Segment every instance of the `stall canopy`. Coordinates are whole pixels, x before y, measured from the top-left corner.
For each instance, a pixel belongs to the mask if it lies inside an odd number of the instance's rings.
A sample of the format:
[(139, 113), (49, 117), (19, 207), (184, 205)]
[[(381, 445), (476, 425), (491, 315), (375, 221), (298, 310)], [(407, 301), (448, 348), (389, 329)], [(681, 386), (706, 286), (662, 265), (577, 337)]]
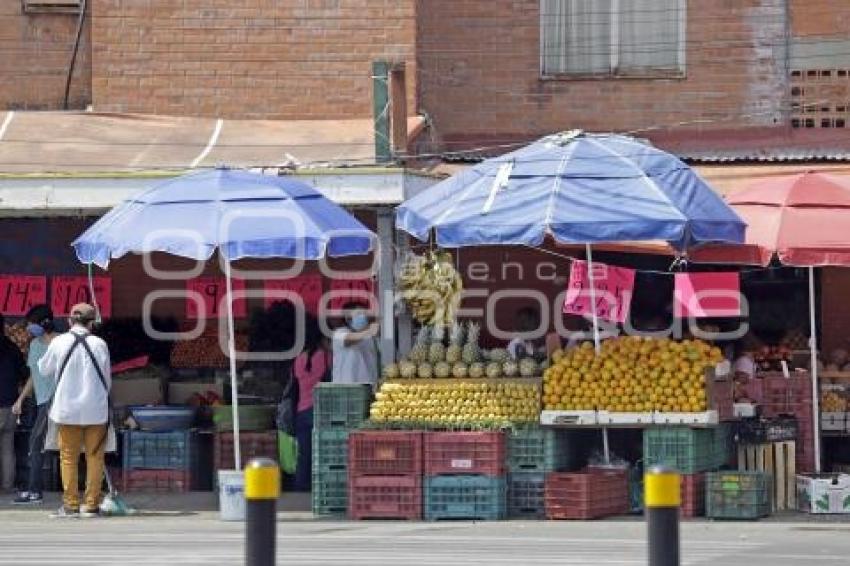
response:
[(243, 258), (264, 258), (281, 257), (316, 261), (322, 257), (366, 254), (374, 249), (376, 235), (347, 212), (307, 185), (284, 177), (263, 175), (237, 170), (218, 168), (213, 170), (190, 174), (159, 184), (110, 211), (73, 242), (78, 258), (84, 263), (107, 267), (110, 260), (131, 253), (163, 252), (198, 260), (208, 260), (217, 249), (223, 260), (228, 289), (227, 300), (231, 386), (233, 400), (236, 470), (242, 466), (239, 448), (238, 397), (236, 387), (236, 356), (233, 324), (231, 262)]
[(622, 135), (570, 132), (547, 137), (514, 152), (487, 160), (444, 181), (402, 204), (397, 212), (397, 227), (422, 240), (427, 239), (433, 229), (440, 247), (456, 247), (483, 244), (540, 245), (548, 233), (560, 243), (577, 244), (630, 241), (663, 240), (682, 250), (703, 242), (743, 242), (746, 225), (694, 171), (678, 158), (636, 139)]

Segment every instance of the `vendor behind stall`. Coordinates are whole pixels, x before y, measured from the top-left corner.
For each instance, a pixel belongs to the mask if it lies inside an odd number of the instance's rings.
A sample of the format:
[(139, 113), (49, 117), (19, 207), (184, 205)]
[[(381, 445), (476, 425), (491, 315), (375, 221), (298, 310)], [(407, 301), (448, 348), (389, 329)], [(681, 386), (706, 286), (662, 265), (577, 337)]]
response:
[(533, 357), (540, 348), (532, 341), (526, 338), (540, 329), (540, 316), (539, 311), (531, 307), (523, 307), (517, 311), (516, 318), (518, 335), (513, 338), (508, 344), (507, 349), (512, 359), (516, 360), (526, 357)]
[(366, 308), (358, 303), (348, 303), (343, 307), (344, 319), (344, 324), (333, 333), (333, 361), (332, 382), (339, 383), (369, 384), (374, 388), (377, 383), (379, 373), (378, 348), (376, 337), (378, 330), (378, 325), (370, 317)]

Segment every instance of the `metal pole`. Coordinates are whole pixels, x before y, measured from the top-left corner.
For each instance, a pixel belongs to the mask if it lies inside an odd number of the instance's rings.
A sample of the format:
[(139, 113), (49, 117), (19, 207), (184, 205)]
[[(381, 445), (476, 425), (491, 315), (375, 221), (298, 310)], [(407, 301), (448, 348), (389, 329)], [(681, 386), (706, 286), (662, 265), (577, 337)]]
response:
[(811, 373), (813, 404), (813, 420), (814, 454), (815, 472), (820, 473), (821, 469), (819, 407), (818, 351), (816, 316), (815, 283), (815, 274), (814, 267), (809, 267), (809, 295), (810, 327)]
[(679, 510), (681, 503), (681, 479), (679, 474), (674, 470), (661, 466), (654, 466), (647, 471), (644, 478), (645, 488), (645, 510), (648, 532), (648, 566), (680, 566)]
[(591, 309), (594, 337), (594, 342), (596, 353), (599, 354), (601, 349), (598, 320), (596, 309), (596, 302), (595, 281), (593, 272), (591, 244), (587, 243), (586, 246), (586, 251), (588, 275), (588, 279), (590, 286)]
[(241, 457), (240, 434), (239, 412), (237, 378), (236, 359), (235, 331), (234, 324), (232, 278), (230, 260), (225, 258), (224, 264), (226, 280), (226, 300), (228, 323), (228, 344), (231, 386), (231, 403), (233, 423), (234, 460), (235, 470), (241, 470)]
[(603, 440), (603, 445), (604, 463), (609, 466), (610, 463), (610, 452), (609, 441), (608, 428), (603, 426), (602, 430)]
[(267, 458), (259, 458), (251, 461), (246, 467), (245, 476), (246, 517), (245, 532), (245, 566), (274, 566), (276, 561), (276, 506), (280, 491), (280, 469), (277, 463)]

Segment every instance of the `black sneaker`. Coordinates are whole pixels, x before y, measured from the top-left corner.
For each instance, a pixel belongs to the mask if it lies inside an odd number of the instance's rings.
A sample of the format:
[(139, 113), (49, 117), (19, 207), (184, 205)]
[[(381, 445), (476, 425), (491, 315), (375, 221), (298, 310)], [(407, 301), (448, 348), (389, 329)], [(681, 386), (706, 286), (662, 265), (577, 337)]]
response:
[(18, 505), (38, 505), (43, 503), (43, 499), (42, 494), (38, 493), (30, 492), (22, 492), (13, 500), (13, 504)]

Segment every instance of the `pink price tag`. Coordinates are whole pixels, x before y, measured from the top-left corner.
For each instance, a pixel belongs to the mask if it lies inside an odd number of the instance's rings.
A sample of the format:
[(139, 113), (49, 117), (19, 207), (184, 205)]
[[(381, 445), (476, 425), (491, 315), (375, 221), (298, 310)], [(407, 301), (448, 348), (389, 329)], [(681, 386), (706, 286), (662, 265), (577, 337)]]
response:
[(591, 294), (595, 295), (595, 311), (599, 319), (620, 323), (624, 323), (629, 314), (631, 300), (634, 288), (635, 270), (612, 266), (593, 261), (594, 293), (591, 293), (590, 280), (588, 275), (587, 262), (579, 260), (573, 260), (571, 267), (570, 278), (562, 313), (582, 316), (591, 314)]

